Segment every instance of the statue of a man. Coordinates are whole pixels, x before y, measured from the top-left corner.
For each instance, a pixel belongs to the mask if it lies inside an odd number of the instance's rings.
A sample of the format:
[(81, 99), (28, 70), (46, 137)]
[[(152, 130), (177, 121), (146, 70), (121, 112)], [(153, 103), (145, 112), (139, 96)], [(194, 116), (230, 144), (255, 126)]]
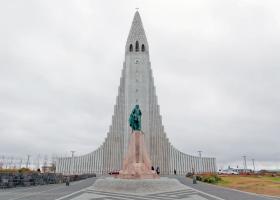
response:
[(135, 105), (135, 106), (130, 115), (129, 120), (130, 128), (131, 126), (132, 130), (136, 130), (140, 131), (141, 129), (141, 115), (142, 115), (141, 111), (139, 107), (139, 105)]

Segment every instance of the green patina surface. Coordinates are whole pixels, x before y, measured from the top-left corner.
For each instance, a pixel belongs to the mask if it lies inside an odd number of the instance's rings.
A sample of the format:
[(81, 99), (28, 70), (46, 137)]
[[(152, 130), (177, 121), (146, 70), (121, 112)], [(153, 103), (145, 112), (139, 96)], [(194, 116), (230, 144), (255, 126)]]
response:
[(135, 106), (130, 115), (129, 120), (129, 124), (132, 129), (132, 130), (136, 130), (140, 131), (141, 129), (141, 118), (142, 114), (140, 109), (139, 106), (140, 105), (135, 105)]

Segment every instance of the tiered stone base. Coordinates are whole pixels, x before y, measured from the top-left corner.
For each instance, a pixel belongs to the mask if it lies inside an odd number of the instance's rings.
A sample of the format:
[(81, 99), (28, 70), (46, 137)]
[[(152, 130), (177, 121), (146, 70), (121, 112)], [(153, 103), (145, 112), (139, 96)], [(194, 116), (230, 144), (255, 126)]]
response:
[(159, 176), (154, 172), (156, 171), (148, 170), (147, 170), (143, 163), (134, 163), (132, 164), (131, 164), (129, 169), (125, 170), (121, 170), (118, 176), (117, 176), (118, 178), (127, 179), (152, 179), (159, 178)]
[(186, 186), (180, 183), (178, 180), (165, 177), (157, 179), (144, 179), (140, 180), (130, 179), (132, 180), (122, 179), (108, 178), (98, 179), (91, 188), (92, 189), (97, 191), (112, 192), (116, 193), (135, 194), (141, 194), (141, 195), (145, 194), (171, 191), (182, 190), (186, 189)]
[(145, 147), (144, 138), (144, 133), (140, 131), (134, 131), (132, 132), (128, 147), (128, 153), (124, 159), (123, 168), (124, 169), (119, 172), (118, 178), (127, 179), (152, 179), (159, 178), (155, 171), (151, 170), (151, 162), (148, 155)]

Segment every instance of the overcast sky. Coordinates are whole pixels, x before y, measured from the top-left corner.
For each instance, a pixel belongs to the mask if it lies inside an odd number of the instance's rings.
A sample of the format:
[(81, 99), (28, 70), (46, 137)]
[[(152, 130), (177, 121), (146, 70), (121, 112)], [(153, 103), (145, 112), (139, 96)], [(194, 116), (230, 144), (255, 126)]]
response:
[[(280, 168), (280, 20), (280, 1), (262, 0), (228, 0), (150, 1), (83, 0), (79, 1), (61, 0), (29, 1), (2, 0), (0, 6), (0, 155), (10, 155), (19, 156), (43, 154), (69, 155), (71, 150), (75, 150), (77, 156), (87, 153), (99, 147), (104, 140), (109, 129), (121, 74), (125, 44), (136, 6), (140, 12), (149, 43), (151, 61), (163, 123), (168, 136), (174, 146), (185, 153), (197, 155), (197, 150), (203, 150), (203, 155), (217, 157), (218, 167), (242, 165), (241, 156), (246, 154), (249, 159), (256, 158), (256, 168)], [(248, 161), (249, 168), (252, 161)]]

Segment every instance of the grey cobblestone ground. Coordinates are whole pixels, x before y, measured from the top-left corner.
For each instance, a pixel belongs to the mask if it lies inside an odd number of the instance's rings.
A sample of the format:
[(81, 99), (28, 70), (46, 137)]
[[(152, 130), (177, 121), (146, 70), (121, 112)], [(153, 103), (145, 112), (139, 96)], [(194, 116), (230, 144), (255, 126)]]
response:
[(177, 180), (164, 177), (160, 179), (146, 180), (126, 180), (110, 178), (102, 179), (96, 181), (94, 185), (84, 190), (69, 196), (63, 197), (58, 200), (149, 200), (151, 199), (164, 200), (219, 200), (221, 199), (214, 196), (202, 193), (182, 184)]
[[(138, 182), (136, 185), (142, 188), (133, 192), (132, 182), (128, 182), (131, 191), (121, 191), (122, 188), (115, 188), (111, 191), (104, 189), (108, 191), (101, 191), (101, 187), (105, 182), (97, 182), (96, 186), (101, 186), (95, 188), (94, 184), (97, 178), (93, 178), (81, 181), (71, 183), (70, 187), (66, 187), (65, 184), (48, 185), (24, 188), (19, 188), (0, 190), (0, 200), (176, 200), (174, 199), (183, 200), (273, 200), (280, 199), (280, 198), (271, 198), (258, 195), (248, 194), (202, 183), (199, 183), (195, 185), (192, 184), (191, 180), (184, 177), (176, 176), (172, 176), (173, 181), (169, 179), (170, 187), (168, 187), (167, 180), (166, 178), (162, 178), (163, 181), (156, 186), (149, 183), (149, 181)], [(106, 186), (112, 187), (115, 183), (111, 183)], [(178, 185), (178, 180), (184, 185)], [(124, 187), (125, 183), (124, 182), (120, 184)], [(143, 190), (146, 186), (146, 192)]]
[(60, 197), (71, 194), (74, 192), (79, 191), (85, 188), (90, 186), (95, 182), (96, 178), (91, 178), (84, 180), (75, 182), (71, 182), (70, 186), (66, 188), (65, 184), (43, 185), (44, 186), (23, 187), (7, 189), (0, 189), (0, 200), (54, 200)]
[(151, 194), (142, 194), (144, 195), (137, 194), (115, 193), (111, 192), (97, 191), (89, 189), (85, 190), (80, 192), (80, 193), (65, 197), (66, 198), (61, 198), (58, 200), (149, 200), (153, 199), (162, 200), (177, 200), (175, 199), (182, 200), (220, 200), (220, 198), (217, 198), (206, 195), (193, 190), (187, 190), (189, 189), (175, 191), (155, 193)]

